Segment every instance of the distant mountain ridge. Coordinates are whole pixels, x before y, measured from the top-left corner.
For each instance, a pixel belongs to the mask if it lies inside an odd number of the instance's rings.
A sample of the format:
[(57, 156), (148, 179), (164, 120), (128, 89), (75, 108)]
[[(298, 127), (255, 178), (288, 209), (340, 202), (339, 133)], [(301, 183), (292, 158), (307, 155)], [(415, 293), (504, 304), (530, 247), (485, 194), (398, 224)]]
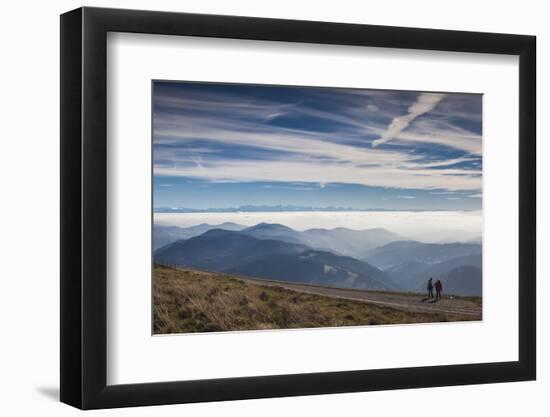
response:
[(152, 210), (156, 213), (225, 213), (248, 212), (308, 212), (310, 211), (321, 212), (387, 212), (406, 211), (410, 212), (437, 211), (447, 211), (449, 210), (435, 208), (430, 210), (413, 208), (406, 209), (378, 208), (357, 208), (351, 207), (329, 206), (322, 207), (308, 206), (282, 205), (242, 205), (244, 206), (232, 207), (206, 208), (197, 209), (182, 207), (157, 207)]
[(460, 266), (455, 268), (441, 276), (441, 280), (445, 291), (450, 294), (469, 296), (482, 296), (482, 269), (474, 266), (467, 266)]
[[(199, 236), (174, 242), (155, 251), (155, 262), (162, 264), (182, 266), (221, 272), (246, 275), (255, 277), (287, 281), (339, 286), (344, 288), (383, 289), (391, 289), (390, 279), (382, 270), (350, 257), (341, 256), (328, 252), (313, 250), (306, 245), (271, 239), (260, 239), (249, 235), (249, 232), (266, 231), (265, 227), (235, 232), (218, 229), (212, 229)], [(281, 232), (285, 229), (273, 227), (266, 230)]]
[(288, 227), (278, 224), (260, 223), (242, 230), (242, 233), (260, 239), (272, 239), (281, 240), (290, 243), (295, 243), (306, 244), (301, 237), (301, 233)]
[(175, 228), (167, 226), (154, 225), (154, 249), (157, 249), (169, 243), (182, 239), (186, 239), (197, 236), (205, 232), (216, 228), (240, 232), (259, 239), (274, 239), (292, 243), (297, 243), (306, 245), (313, 249), (325, 250), (338, 254), (360, 258), (371, 249), (390, 242), (404, 239), (403, 237), (387, 230), (380, 228), (360, 230), (353, 230), (341, 227), (333, 229), (310, 229), (300, 232), (286, 226), (274, 223), (261, 223), (248, 227), (228, 222), (218, 225), (203, 224), (187, 228)]
[(302, 238), (304, 243), (312, 247), (318, 247), (333, 251), (360, 259), (369, 251), (379, 246), (404, 239), (403, 237), (397, 234), (381, 228), (377, 228), (362, 230), (353, 230), (341, 227), (333, 229), (310, 229), (302, 232)]
[(173, 241), (155, 250), (155, 262), (263, 278), (360, 289), (424, 292), (428, 277), (444, 281), (445, 292), (463, 295), (481, 295), (481, 245), (477, 243), (426, 243), (408, 240), (400, 240), (400, 236), (384, 229), (351, 230), (346, 228), (324, 229), (311, 229), (301, 232), (280, 224), (260, 223), (249, 227), (227, 222), (216, 226), (203, 224), (187, 228), (175, 228), (155, 225), (154, 233), (161, 232), (161, 239), (155, 235), (155, 244), (164, 239)]
[(367, 253), (363, 260), (371, 263), (384, 270), (403, 263), (410, 261), (420, 262), (428, 264), (436, 264), (456, 257), (481, 253), (481, 245), (477, 243), (425, 243), (411, 240), (409, 241), (395, 241), (376, 248)]
[(212, 229), (221, 229), (233, 231), (237, 231), (247, 228), (245, 226), (230, 222), (225, 222), (221, 224), (213, 225), (205, 223), (185, 228), (176, 226), (170, 226), (158, 224), (154, 224), (153, 229), (153, 249), (155, 250), (170, 243), (183, 239), (188, 239), (202, 234)]
[(180, 266), (186, 266), (217, 271), (223, 271), (262, 256), (281, 254), (302, 253), (310, 248), (303, 245), (298, 245), (276, 240), (262, 240), (237, 232), (228, 231), (220, 229), (212, 229), (199, 236), (174, 242), (155, 251), (155, 261), (164, 264), (174, 264)]
[(413, 276), (409, 289), (412, 291), (424, 291), (426, 284), (428, 278), (441, 279), (444, 285), (445, 292), (458, 295), (473, 295), (477, 296), (481, 295), (482, 281), (482, 253), (476, 254), (456, 257), (431, 266)]
[(309, 250), (298, 254), (277, 255), (261, 257), (243, 265), (226, 270), (225, 272), (264, 278), (312, 284), (336, 286), (346, 288), (377, 290), (388, 290), (392, 288), (391, 282), (384, 272), (368, 264), (349, 257), (335, 255), (329, 252), (325, 252)]

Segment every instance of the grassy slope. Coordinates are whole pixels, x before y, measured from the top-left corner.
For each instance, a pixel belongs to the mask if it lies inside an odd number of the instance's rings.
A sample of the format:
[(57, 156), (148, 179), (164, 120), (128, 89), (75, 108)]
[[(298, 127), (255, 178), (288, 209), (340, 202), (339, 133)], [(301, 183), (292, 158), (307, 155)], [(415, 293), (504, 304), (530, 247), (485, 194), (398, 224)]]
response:
[(467, 317), (438, 313), (416, 313), (355, 301), (302, 293), (274, 286), (266, 286), (242, 281), (238, 278), (223, 274), (192, 270), (174, 269), (162, 266), (155, 266), (154, 275), (154, 334), (194, 332), (304, 328), (363, 325), (417, 323), (467, 320)]

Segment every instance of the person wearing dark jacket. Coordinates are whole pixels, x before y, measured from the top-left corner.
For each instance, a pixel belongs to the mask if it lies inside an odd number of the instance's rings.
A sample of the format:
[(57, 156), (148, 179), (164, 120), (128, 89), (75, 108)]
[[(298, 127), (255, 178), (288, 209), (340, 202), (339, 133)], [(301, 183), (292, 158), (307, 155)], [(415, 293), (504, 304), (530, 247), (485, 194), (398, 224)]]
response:
[(436, 294), (436, 300), (440, 300), (442, 297), (441, 298), (441, 293), (443, 288), (442, 284), (440, 280), (437, 280), (435, 284)]
[(428, 281), (427, 288), (428, 294), (428, 298), (430, 298), (430, 299), (434, 297), (433, 292), (433, 279), (430, 277)]

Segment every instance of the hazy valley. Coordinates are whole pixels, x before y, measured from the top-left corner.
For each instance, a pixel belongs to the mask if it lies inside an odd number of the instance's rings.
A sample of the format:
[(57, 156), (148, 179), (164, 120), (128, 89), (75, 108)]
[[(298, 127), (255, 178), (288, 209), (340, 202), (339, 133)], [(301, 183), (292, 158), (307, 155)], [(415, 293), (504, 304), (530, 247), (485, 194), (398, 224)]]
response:
[(410, 292), (424, 292), (428, 277), (442, 280), (446, 294), (482, 296), (482, 245), (474, 242), (426, 243), (411, 240), (385, 229), (379, 228), (360, 230), (353, 230), (341, 227), (330, 229), (317, 228), (298, 231), (280, 224), (261, 223), (248, 227), (235, 223), (226, 222), (218, 225), (200, 224), (185, 228), (154, 224), (155, 263), (276, 280), (356, 289)]

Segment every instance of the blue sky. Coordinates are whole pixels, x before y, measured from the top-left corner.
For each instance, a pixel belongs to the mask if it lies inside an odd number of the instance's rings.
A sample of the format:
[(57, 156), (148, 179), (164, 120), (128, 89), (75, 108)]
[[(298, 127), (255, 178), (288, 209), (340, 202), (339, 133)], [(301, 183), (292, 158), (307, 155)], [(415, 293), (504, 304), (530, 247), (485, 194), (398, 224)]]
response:
[(203, 209), (249, 205), (286, 205), (324, 207), (351, 207), (357, 209), (481, 209), (482, 161), (482, 95), (353, 89), (174, 82), (155, 81), (153, 89), (153, 122), (154, 206)]

